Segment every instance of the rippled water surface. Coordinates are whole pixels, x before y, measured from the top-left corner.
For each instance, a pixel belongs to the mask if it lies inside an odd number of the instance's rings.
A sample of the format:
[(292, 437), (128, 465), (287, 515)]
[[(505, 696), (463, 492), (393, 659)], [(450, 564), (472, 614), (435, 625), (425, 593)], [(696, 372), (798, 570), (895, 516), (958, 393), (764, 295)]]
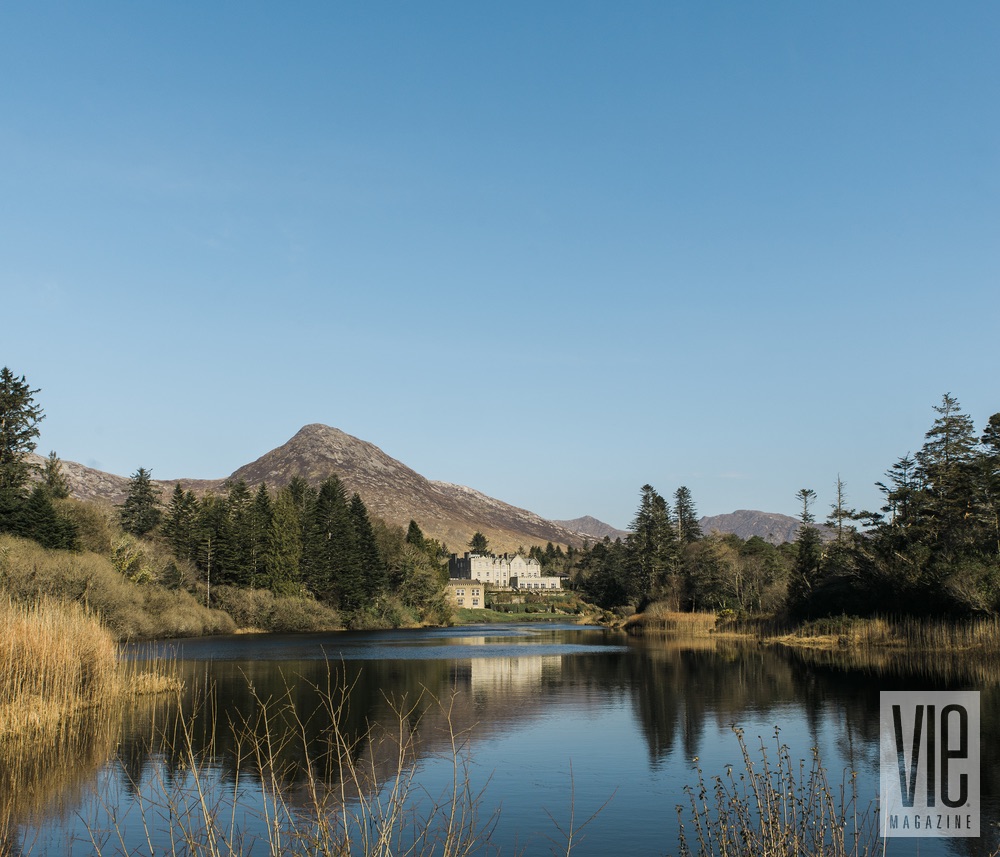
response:
[[(268, 854), (267, 808), (276, 798), (294, 816), (316, 798), (309, 775), (325, 784), (324, 799), (353, 804), (386, 793), (377, 786), (396, 768), (395, 745), (371, 738), (372, 727), (405, 736), (407, 766), (414, 771), (410, 805), (423, 812), (453, 785), (455, 746), (483, 822), (491, 827), (490, 844), (503, 853), (565, 853), (565, 832), (597, 813), (575, 842), (574, 855), (678, 854), (678, 805), (690, 806), (684, 787), (696, 783), (695, 761), (709, 778), (742, 761), (733, 726), (742, 728), (755, 755), (761, 742), (776, 756), (775, 729), (795, 759), (808, 759), (817, 747), (833, 781), (840, 783), (846, 771), (855, 770), (864, 810), (877, 792), (879, 690), (968, 688), (982, 691), (984, 839), (921, 841), (892, 840), (887, 854), (985, 853), (995, 840), (1000, 772), (996, 741), (999, 671), (984, 659), (856, 657), (835, 653), (807, 654), (715, 640), (637, 640), (594, 627), (519, 625), (406, 631), (214, 638), (166, 642), (131, 650), (134, 659), (170, 658), (186, 682), (183, 698), (150, 701), (129, 712), (123, 725), (104, 724), (84, 748), (69, 748), (23, 781), (8, 771), (0, 799), (9, 850), (43, 855), (184, 853), (176, 819), (208, 816), (225, 834), (218, 853)], [(344, 789), (343, 757), (331, 752), (330, 697), (342, 701), (337, 729), (352, 744), (348, 759), (369, 773), (371, 782)], [(286, 714), (262, 720), (262, 701)], [(263, 761), (254, 751), (266, 740), (272, 754)]]

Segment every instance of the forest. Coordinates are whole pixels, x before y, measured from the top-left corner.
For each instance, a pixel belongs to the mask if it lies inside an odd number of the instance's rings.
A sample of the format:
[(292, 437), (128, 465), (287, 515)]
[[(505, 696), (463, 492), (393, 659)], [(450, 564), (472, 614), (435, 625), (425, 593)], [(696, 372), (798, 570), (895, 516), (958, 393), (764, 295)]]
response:
[[(797, 493), (801, 522), (795, 542), (776, 546), (762, 539), (701, 532), (692, 492), (682, 485), (668, 500), (648, 484), (643, 486), (627, 538), (581, 545), (535, 545), (519, 548), (598, 607), (634, 613), (657, 601), (676, 611), (711, 611), (737, 615), (779, 615), (796, 621), (831, 615), (974, 616), (1000, 613), (1000, 413), (992, 416), (980, 434), (952, 395), (944, 394), (918, 453), (897, 459), (877, 484), (885, 501), (878, 511), (849, 509), (844, 484), (837, 479), (836, 501), (820, 527), (813, 509), (816, 493), (805, 487)], [(407, 531), (370, 516), (361, 496), (348, 494), (336, 475), (315, 486), (298, 476), (278, 489), (231, 481), (223, 493), (198, 496), (178, 483), (166, 500), (144, 467), (132, 474), (124, 503), (112, 510), (72, 499), (55, 451), (35, 473), (29, 461), (43, 413), (28, 382), (5, 367), (0, 374), (0, 533), (30, 539), (45, 548), (105, 555), (124, 580), (191, 594), (209, 608), (232, 599), (232, 591), (267, 593), (274, 598), (306, 599), (336, 612), (343, 625), (373, 627), (450, 621), (445, 595), (447, 546), (424, 536), (415, 520)]]

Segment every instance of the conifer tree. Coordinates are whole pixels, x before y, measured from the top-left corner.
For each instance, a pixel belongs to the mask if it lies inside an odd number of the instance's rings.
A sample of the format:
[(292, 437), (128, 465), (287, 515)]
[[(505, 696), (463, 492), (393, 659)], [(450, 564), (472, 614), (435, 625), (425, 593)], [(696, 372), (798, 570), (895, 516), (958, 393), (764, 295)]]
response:
[(42, 481), (52, 499), (67, 499), (70, 495), (69, 487), (62, 470), (62, 465), (55, 451), (51, 451), (43, 466)]
[(354, 559), (353, 566), (349, 571), (350, 577), (343, 582), (342, 586), (346, 602), (356, 608), (375, 604), (380, 597), (384, 595), (388, 582), (388, 570), (378, 546), (367, 510), (359, 494), (354, 493), (350, 501), (349, 512), (354, 533)]
[(273, 504), (269, 536), (267, 540), (267, 556), (266, 565), (269, 575), (269, 587), (277, 594), (298, 594), (300, 586), (300, 563), (302, 556), (302, 526), (297, 505), (293, 495), (287, 488), (278, 493)]
[(678, 540), (683, 544), (689, 544), (699, 540), (703, 536), (692, 496), (690, 490), (684, 486), (680, 486), (674, 493), (674, 513), (677, 525)]
[(195, 560), (198, 550), (197, 524), (198, 518), (198, 500), (190, 490), (185, 492), (180, 483), (176, 483), (163, 522), (162, 531), (175, 558), (179, 560)]
[(423, 550), (425, 544), (425, 538), (421, 529), (415, 520), (411, 519), (409, 525), (405, 539), (405, 542)]
[(0, 370), (0, 493), (23, 497), (32, 468), (27, 458), (36, 448), (35, 438), (39, 435), (38, 423), (45, 417), (41, 407), (35, 403), (34, 396), (39, 390), (32, 390), (23, 375), (18, 379), (7, 366)]
[(308, 503), (302, 558), (302, 574), (305, 583), (318, 598), (339, 606), (342, 585), (346, 576), (349, 590), (353, 591), (353, 529), (348, 510), (348, 504), (343, 486), (338, 477), (332, 475), (322, 484), (314, 502)]
[(151, 482), (151, 472), (140, 467), (130, 478), (127, 496), (120, 510), (120, 516), (123, 529), (135, 536), (141, 537), (152, 531), (159, 523), (161, 512), (159, 506), (160, 489)]

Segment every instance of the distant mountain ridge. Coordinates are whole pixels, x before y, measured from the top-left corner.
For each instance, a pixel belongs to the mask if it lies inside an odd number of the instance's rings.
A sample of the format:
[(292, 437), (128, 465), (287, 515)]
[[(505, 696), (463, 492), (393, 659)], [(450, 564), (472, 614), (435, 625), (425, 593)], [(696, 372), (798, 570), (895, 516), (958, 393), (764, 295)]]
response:
[[(334, 473), (341, 479), (349, 493), (359, 492), (371, 513), (403, 528), (415, 519), (427, 537), (442, 540), (452, 551), (462, 552), (477, 530), (484, 532), (494, 550), (510, 550), (548, 542), (577, 545), (609, 539), (626, 538), (628, 533), (589, 516), (568, 520), (547, 520), (528, 510), (516, 507), (465, 486), (430, 480), (393, 458), (373, 444), (326, 425), (312, 423), (299, 430), (289, 441), (234, 471), (227, 479), (187, 479), (153, 480), (163, 491), (162, 500), (166, 502), (176, 483), (200, 495), (207, 492), (224, 493), (227, 482), (244, 480), (252, 489), (264, 482), (272, 489), (281, 489), (297, 474), (316, 486)], [(714, 530), (747, 538), (757, 535), (775, 544), (794, 540), (799, 522), (790, 516), (741, 509), (733, 513), (702, 518), (699, 523), (705, 535)], [(126, 495), (130, 478), (103, 472), (72, 461), (62, 461), (62, 469), (74, 497), (120, 504)], [(45, 460), (37, 455), (31, 458), (40, 466)]]
[[(773, 544), (778, 545), (795, 540), (801, 522), (793, 517), (778, 513), (771, 513), (754, 510), (738, 510), (732, 513), (702, 517), (699, 522), (702, 532), (707, 535), (715, 531), (721, 533), (732, 533), (745, 540), (757, 536)], [(823, 524), (817, 527), (825, 539), (833, 538), (832, 531)]]
[(619, 538), (624, 539), (629, 535), (627, 531), (618, 529), (591, 516), (585, 516), (570, 520), (555, 520), (554, 523), (572, 532), (578, 533), (592, 541), (602, 541), (606, 536), (613, 541)]
[[(411, 519), (416, 520), (427, 537), (440, 539), (454, 551), (462, 552), (477, 530), (484, 532), (495, 550), (511, 550), (537, 543), (581, 544), (582, 536), (527, 510), (515, 507), (468, 487), (430, 480), (383, 452), (379, 447), (330, 426), (311, 424), (302, 428), (289, 441), (234, 471), (227, 479), (186, 479), (154, 480), (162, 489), (164, 502), (176, 483), (199, 494), (225, 491), (227, 482), (243, 480), (252, 488), (264, 482), (272, 489), (281, 489), (297, 474), (315, 486), (336, 473), (350, 493), (359, 492), (370, 512), (390, 523), (406, 527)], [(127, 494), (129, 479), (89, 468), (74, 462), (62, 461), (63, 471), (73, 495), (81, 499), (121, 503)], [(34, 455), (35, 464), (45, 460)]]

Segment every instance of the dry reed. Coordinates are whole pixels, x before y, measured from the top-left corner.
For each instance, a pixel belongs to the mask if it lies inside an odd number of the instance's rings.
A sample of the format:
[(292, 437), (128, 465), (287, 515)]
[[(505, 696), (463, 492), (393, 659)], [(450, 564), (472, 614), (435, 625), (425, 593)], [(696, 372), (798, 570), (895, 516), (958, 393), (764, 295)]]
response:
[(662, 634), (679, 637), (703, 637), (713, 633), (716, 629), (717, 617), (715, 613), (683, 612), (671, 610), (664, 604), (654, 603), (642, 613), (630, 617), (625, 623), (624, 628), (628, 633), (636, 635), (655, 634)]
[(697, 786), (686, 788), (690, 799), (690, 827), (685, 826), (683, 805), (677, 807), (680, 824), (680, 853), (685, 856), (714, 857), (721, 854), (730, 857), (864, 857), (882, 852), (877, 833), (877, 813), (874, 805), (859, 805), (856, 772), (847, 771), (840, 783), (830, 783), (816, 749), (810, 762), (794, 761), (787, 746), (781, 743), (777, 728), (771, 753), (762, 740), (757, 757), (748, 747), (742, 730), (733, 726), (742, 756), (742, 768), (728, 767), (726, 773), (706, 779), (701, 767), (697, 767)]
[(29, 739), (55, 734), (75, 712), (122, 695), (128, 686), (118, 662), (116, 643), (110, 632), (76, 605), (45, 601), (30, 605), (16, 604), (7, 599), (0, 601), (0, 740)]

